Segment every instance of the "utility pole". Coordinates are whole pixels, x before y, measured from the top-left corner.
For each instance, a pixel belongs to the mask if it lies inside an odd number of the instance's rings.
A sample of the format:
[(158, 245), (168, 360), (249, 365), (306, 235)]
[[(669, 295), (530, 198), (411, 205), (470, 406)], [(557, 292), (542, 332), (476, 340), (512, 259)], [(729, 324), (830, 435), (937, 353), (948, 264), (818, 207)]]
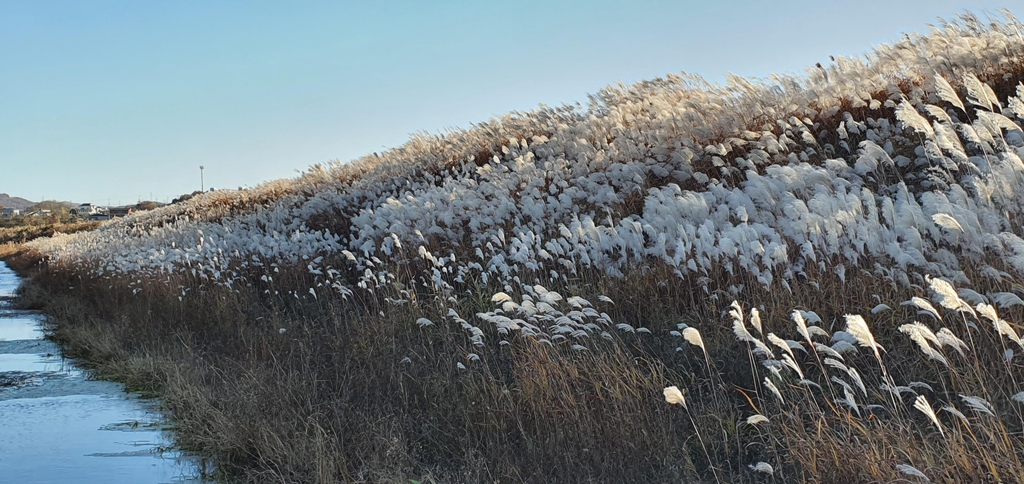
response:
[(204, 174), (204, 169), (205, 167), (201, 165), (199, 168), (200, 168), (201, 174), (201, 191), (205, 193)]

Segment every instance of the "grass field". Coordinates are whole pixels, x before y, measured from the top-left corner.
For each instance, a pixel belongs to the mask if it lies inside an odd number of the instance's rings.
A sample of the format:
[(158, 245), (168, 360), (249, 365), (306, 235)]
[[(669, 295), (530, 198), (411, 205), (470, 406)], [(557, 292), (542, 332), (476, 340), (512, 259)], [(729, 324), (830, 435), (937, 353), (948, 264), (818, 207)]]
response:
[(181, 445), (213, 457), (225, 478), (245, 482), (876, 482), (1018, 482), (1024, 474), (1023, 341), (1024, 209), (1024, 26), (1008, 15), (990, 22), (969, 15), (865, 56), (810, 68), (805, 76), (756, 81), (734, 78), (724, 87), (684, 74), (601, 90), (586, 107), (547, 108), (507, 115), (446, 135), (415, 137), (399, 148), (344, 164), (315, 166), (302, 176), (241, 191), (218, 191), (102, 225), (93, 231), (34, 240), (11, 263), (31, 274), (21, 304), (43, 307), (55, 324), (55, 337), (102, 374), (161, 397), (175, 418)]

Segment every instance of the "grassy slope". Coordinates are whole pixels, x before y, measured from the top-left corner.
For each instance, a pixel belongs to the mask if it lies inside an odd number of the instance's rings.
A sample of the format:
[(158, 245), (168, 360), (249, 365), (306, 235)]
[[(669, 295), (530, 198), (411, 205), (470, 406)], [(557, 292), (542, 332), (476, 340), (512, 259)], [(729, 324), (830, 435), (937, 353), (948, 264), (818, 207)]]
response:
[[(219, 225), (238, 230), (247, 215), (263, 221), (287, 207), (307, 207), (332, 197), (327, 209), (290, 211), (288, 235), (324, 231), (357, 240), (369, 206), (381, 212), (410, 192), (418, 196), (468, 178), (472, 187), (515, 178), (515, 199), (524, 204), (532, 185), (530, 170), (544, 163), (547, 139), (579, 134), (579, 144), (651, 161), (639, 190), (625, 182), (607, 188), (618, 197), (607, 204), (590, 198), (575, 208), (627, 218), (655, 203), (648, 191), (674, 184), (697, 193), (749, 184), (737, 168), (756, 156), (765, 132), (791, 146), (753, 170), (764, 175), (781, 166), (828, 166), (832, 159), (854, 168), (865, 154), (856, 145), (871, 136), (838, 130), (862, 122), (891, 136), (893, 160), (905, 155), (909, 163), (873, 172), (865, 184), (882, 198), (900, 181), (922, 201), (939, 183), (966, 183), (960, 175), (943, 178), (913, 162), (921, 138), (912, 131), (879, 128), (879, 120), (898, 125), (895, 108), (902, 96), (936, 102), (929, 71), (898, 72), (880, 56), (872, 63), (833, 71), (801, 88), (782, 78), (785, 94), (740, 82), (725, 91), (674, 78), (601, 92), (588, 112), (554, 110), (512, 116), (440, 138), (418, 138), (398, 149), (342, 167), (314, 169), (298, 181), (271, 184), (248, 193), (210, 194), (110, 226), (92, 235), (36, 245), (46, 256), (24, 297), (45, 301), (60, 340), (106, 375), (161, 395), (179, 423), (181, 444), (214, 456), (226, 476), (257, 482), (406, 481), (642, 482), (679, 481), (888, 481), (909, 477), (896, 466), (911, 464), (935, 481), (1015, 480), (1021, 473), (1022, 415), (1009, 396), (1018, 392), (1019, 364), (1002, 356), (1015, 346), (982, 317), (943, 308), (923, 276), (940, 265), (906, 269), (906, 285), (893, 276), (899, 266), (880, 254), (819, 253), (820, 261), (766, 285), (729, 260), (716, 261), (701, 273), (681, 275), (660, 257), (640, 256), (620, 265), (578, 264), (563, 278), (520, 266), (507, 276), (471, 274), (457, 282), (446, 273), (437, 284), (429, 257), (399, 248), (379, 263), (359, 253), (353, 265), (340, 250), (322, 250), (319, 265), (285, 250), (258, 268), (247, 264), (255, 253), (231, 259), (230, 251), (193, 251), (189, 265), (168, 271), (144, 262), (149, 247), (173, 250), (205, 242)], [(532, 284), (586, 298), (612, 321), (649, 332), (607, 328), (550, 345), (519, 331), (503, 337), (495, 328), (493, 293), (506, 290), (520, 307), (544, 297)], [(864, 314), (886, 351), (877, 360), (870, 349), (847, 353), (844, 361), (864, 382), (832, 364), (794, 329), (793, 309), (816, 310), (828, 334), (847, 328), (845, 314)], [(963, 241), (922, 226), (930, 256), (963, 249), (956, 270), (941, 275), (964, 281), (981, 295), (1013, 290), (1021, 275), (1009, 258), (968, 251)], [(754, 328), (750, 308), (759, 307), (765, 331), (800, 342), (792, 358), (815, 388), (784, 367), (776, 379), (749, 345), (734, 337), (733, 298), (742, 302), (741, 322), (782, 361), (784, 352)], [(960, 72), (976, 72), (1005, 105), (1024, 73), (1021, 57), (982, 58), (990, 52), (978, 47), (955, 59)], [(942, 348), (946, 365), (927, 359), (899, 327), (916, 319), (950, 329), (967, 341), (967, 352)], [(424, 235), (422, 245), (439, 257), (452, 251), (458, 261), (473, 260), (473, 233), (453, 240), (443, 231)], [(888, 383), (928, 382), (933, 390), (916, 389), (938, 411), (937, 424), (915, 407), (909, 390), (896, 397), (878, 387)], [(945, 320), (935, 322), (902, 303), (915, 295), (932, 299)], [(687, 391), (687, 407), (668, 405), (661, 396), (668, 384)], [(704, 348), (688, 344), (677, 334), (679, 323), (700, 329)], [(967, 20), (958, 36), (986, 40), (993, 31)], [(917, 38), (884, 53), (914, 63)], [(575, 166), (595, 167), (594, 152), (580, 146)], [(1002, 230), (1022, 233), (1011, 203)], [(1006, 321), (1024, 321), (1020, 306), (999, 309)], [(959, 395), (985, 397), (987, 414)], [(537, 316), (511, 307), (505, 312), (532, 323)], [(774, 466), (772, 477), (750, 469), (760, 461)], [(770, 422), (749, 425), (745, 419), (758, 412)], [(405, 247), (416, 247), (412, 234), (401, 233)], [(329, 281), (313, 271), (339, 270)], [(894, 308), (871, 315), (879, 301)], [(615, 164), (585, 173), (614, 173)], [(502, 230), (519, 235), (511, 218)], [(559, 180), (539, 177), (544, 190)], [(666, 106), (679, 110), (678, 119), (665, 115)], [(969, 155), (981, 151), (964, 137)], [(332, 281), (351, 292), (330, 291)]]

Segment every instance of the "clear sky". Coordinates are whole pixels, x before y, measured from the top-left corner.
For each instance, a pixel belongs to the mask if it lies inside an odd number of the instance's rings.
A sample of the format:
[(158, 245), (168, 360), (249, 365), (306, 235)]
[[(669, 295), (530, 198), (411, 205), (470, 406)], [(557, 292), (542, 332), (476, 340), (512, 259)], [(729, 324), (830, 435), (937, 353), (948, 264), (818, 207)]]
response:
[(144, 199), (166, 200), (200, 188), (200, 165), (205, 166), (205, 187), (232, 188), (290, 176), (314, 163), (337, 159), (344, 161), (402, 144), (411, 133), (461, 127), (513, 110), (586, 101), (587, 95), (618, 81), (633, 82), (683, 70), (722, 82), (726, 72), (761, 78), (771, 73), (802, 73), (805, 66), (827, 61), (829, 55), (855, 56), (900, 38), (903, 32), (926, 32), (929, 24), (969, 9), (982, 16), (1010, 4), (985, 0), (732, 1), (404, 1), (96, 1), (0, 0), (0, 191), (37, 201), (43, 198), (121, 205)]

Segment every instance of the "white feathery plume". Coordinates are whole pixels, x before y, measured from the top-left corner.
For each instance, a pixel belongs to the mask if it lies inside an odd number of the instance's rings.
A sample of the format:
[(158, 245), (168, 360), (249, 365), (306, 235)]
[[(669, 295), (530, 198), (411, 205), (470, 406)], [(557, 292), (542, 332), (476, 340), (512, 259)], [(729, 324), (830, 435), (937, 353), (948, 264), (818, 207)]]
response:
[(848, 372), (849, 368), (843, 363), (838, 360), (834, 359), (835, 358), (826, 357), (823, 361), (826, 365), (840, 370), (844, 372)]
[(905, 474), (923, 479), (926, 482), (931, 482), (926, 475), (919, 470), (913, 466), (908, 464), (898, 464), (896, 469)]
[(697, 346), (706, 354), (706, 350), (701, 336), (699, 332), (696, 328), (691, 327), (683, 328), (682, 336), (686, 341), (692, 345)]
[(810, 325), (812, 326), (807, 326), (807, 331), (809, 335), (813, 338), (815, 336), (820, 336), (824, 338), (830, 338), (830, 334), (827, 331), (820, 327), (815, 325)]
[(902, 302), (901, 305), (913, 305), (920, 309), (919, 314), (927, 314), (933, 316), (937, 321), (941, 321), (941, 317), (937, 310), (926, 300), (920, 297), (914, 296), (910, 300)]
[(492, 296), (491, 301), (494, 303), (502, 303), (507, 301), (511, 301), (512, 298), (507, 294), (503, 292), (498, 292)]
[(836, 358), (841, 360), (843, 358), (841, 354), (832, 348), (824, 344), (820, 343), (814, 343), (814, 347), (817, 352), (825, 355), (828, 357)]
[(990, 416), (995, 416), (991, 409), (989, 402), (982, 398), (977, 396), (972, 396), (959, 394), (959, 396), (970, 408), (976, 412), (986, 414)]
[(755, 344), (755, 352), (761, 352), (765, 356), (769, 358), (774, 358), (773, 352), (760, 340), (756, 338), (748, 331), (743, 322), (742, 309), (738, 302), (734, 301), (731, 306), (733, 308), (728, 312), (733, 318), (733, 331), (738, 340)]
[(836, 341), (830, 348), (834, 351), (840, 354), (851, 353), (857, 353), (857, 348), (852, 344), (846, 341)]
[(738, 302), (739, 301), (734, 300), (730, 306), (729, 315), (734, 321), (734, 322), (738, 321), (743, 326), (743, 319), (744, 319), (742, 307)]
[(954, 407), (950, 405), (946, 405), (941, 408), (941, 410), (951, 414), (957, 417), (965, 426), (969, 426), (969, 421), (967, 417), (961, 412)]
[(952, 120), (948, 113), (941, 108), (930, 104), (923, 106), (928, 113), (928, 114), (940, 121), (948, 124), (952, 124)]
[(941, 99), (957, 107), (962, 111), (966, 112), (965, 106), (954, 89), (945, 78), (937, 73), (935, 73), (934, 77), (936, 93), (939, 97)]
[(791, 319), (796, 323), (799, 334), (807, 340), (809, 344), (813, 344), (809, 333), (807, 327), (806, 323), (803, 316), (801, 312), (797, 310), (794, 310), (791, 315)]
[(989, 294), (989, 296), (995, 304), (1004, 309), (1010, 307), (1018, 305), (1024, 306), (1024, 300), (1015, 294), (1010, 292), (1000, 292)]
[(948, 346), (954, 348), (962, 357), (965, 353), (964, 352), (969, 348), (966, 343), (955, 335), (947, 328), (943, 327), (935, 335), (938, 342), (941, 346)]
[(879, 350), (881, 346), (877, 344), (865, 320), (859, 315), (852, 315), (848, 314), (844, 316), (846, 323), (846, 332), (853, 336), (861, 346), (871, 348), (877, 359), (881, 359)]
[(903, 123), (905, 127), (922, 134), (929, 138), (934, 138), (934, 131), (930, 123), (905, 99), (895, 109), (896, 118)]
[(666, 402), (670, 404), (675, 404), (683, 406), (685, 409), (686, 405), (685, 399), (680, 389), (676, 386), (671, 386), (664, 388), (663, 392)]
[(797, 373), (801, 380), (804, 379), (804, 375), (798, 364), (795, 361), (789, 354), (783, 354), (782, 364), (792, 369)]
[(915, 400), (914, 407), (926, 415), (934, 424), (938, 429), (944, 438), (944, 432), (942, 427), (938, 420), (934, 411), (925, 396), (919, 395)]
[(948, 362), (943, 355), (930, 345), (931, 343), (940, 344), (938, 338), (927, 326), (915, 321), (910, 324), (905, 324), (899, 327), (899, 331), (909, 336), (920, 348), (925, 355), (930, 358), (938, 361), (948, 367)]
[(759, 333), (763, 335), (762, 323), (759, 312), (757, 308), (752, 308), (750, 315), (750, 322)]
[(1022, 90), (1022, 85), (1018, 85), (1017, 90), (1017, 97), (1010, 97), (1008, 100), (1008, 108), (1019, 118), (1024, 119), (1024, 102), (1021, 101), (1024, 97), (1021, 92)]
[(767, 338), (770, 343), (781, 349), (786, 353), (788, 353), (791, 357), (795, 357), (788, 343), (784, 340), (778, 337), (773, 333), (768, 333)]
[(864, 384), (859, 374), (855, 368), (849, 367), (847, 372), (849, 376), (861, 391), (863, 396), (867, 398), (866, 389)]
[(812, 386), (818, 388), (820, 391), (821, 387), (818, 383), (817, 383), (813, 381), (805, 379), (797, 381), (798, 385), (806, 387), (810, 387)]
[(1004, 336), (1024, 348), (1024, 343), (1010, 324), (999, 317), (997, 312), (993, 306), (983, 303), (976, 306), (981, 315), (992, 322), (995, 330), (1002, 336)]
[(768, 475), (773, 475), (774, 471), (773, 467), (769, 464), (763, 461), (757, 463), (753, 465), (748, 465), (748, 468), (756, 472), (764, 473)]
[(1012, 400), (1019, 403), (1024, 403), (1024, 391), (1016, 393), (1012, 396), (1011, 397)]
[(763, 415), (759, 414), (753, 414), (745, 420), (748, 425), (755, 425), (761, 423), (769, 422), (769, 419)]
[(971, 72), (966, 72), (963, 78), (965, 87), (967, 91), (967, 101), (974, 105), (988, 110), (992, 110), (992, 106), (1001, 106), (997, 98), (991, 88), (986, 84), (982, 82)]
[(785, 402), (778, 388), (766, 377), (765, 378), (763, 384), (774, 394), (777, 399), (779, 399), (780, 403), (784, 404)]
[(944, 213), (936, 213), (931, 216), (934, 223), (940, 227), (950, 230), (955, 230), (960, 232), (964, 232), (963, 228), (957, 220), (951, 215)]
[(855, 399), (855, 395), (850, 386), (840, 379), (833, 376), (832, 380), (842, 384), (844, 392), (844, 397), (834, 400), (838, 403), (844, 404), (857, 413), (858, 417), (860, 415), (859, 406)]
[(915, 382), (911, 382), (907, 385), (911, 388), (919, 388), (926, 389), (929, 391), (934, 392), (933, 388), (928, 384), (924, 382), (914, 381)]
[(962, 289), (957, 289), (957, 293), (960, 298), (969, 303), (973, 304), (988, 303), (988, 298), (981, 294), (973, 290), (966, 288), (960, 288)]
[(702, 337), (697, 329), (692, 327), (685, 327), (681, 334), (686, 341), (692, 345), (698, 346), (704, 354), (707, 367), (710, 371), (710, 361)]

